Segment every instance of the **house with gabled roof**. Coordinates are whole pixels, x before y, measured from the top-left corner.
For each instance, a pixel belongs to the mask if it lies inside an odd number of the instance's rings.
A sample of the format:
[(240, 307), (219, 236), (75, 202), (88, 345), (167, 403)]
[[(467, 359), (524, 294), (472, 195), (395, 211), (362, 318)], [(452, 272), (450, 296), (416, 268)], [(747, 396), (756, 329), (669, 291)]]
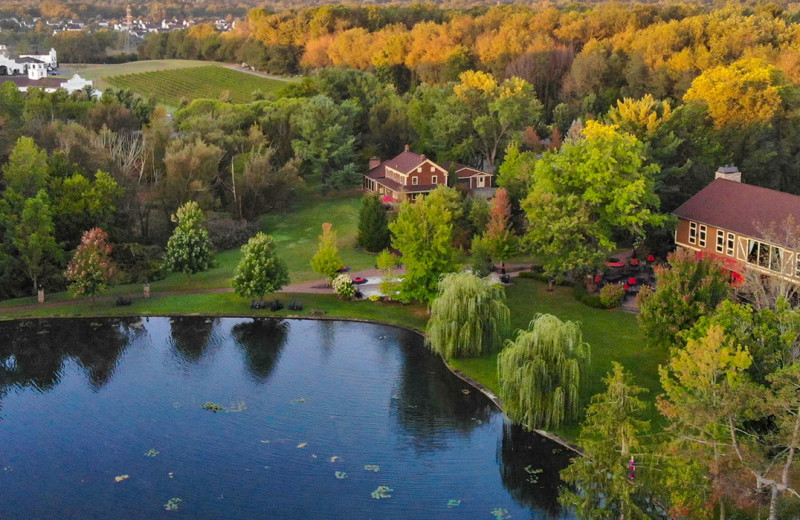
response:
[(747, 269), (751, 269), (763, 275), (777, 277), (785, 281), (800, 284), (800, 237), (793, 237), (785, 228), (788, 217), (794, 220), (794, 226), (800, 225), (800, 196), (747, 184), (741, 182), (741, 174), (735, 166), (724, 166), (716, 172), (715, 180), (679, 207), (672, 213), (679, 219), (674, 242), (679, 246), (721, 260), (726, 268), (740, 276)]
[(411, 151), (407, 144), (404, 151), (393, 158), (385, 161), (375, 158), (370, 159), (368, 172), (364, 175), (363, 190), (381, 195), (384, 201), (389, 203), (415, 200), (419, 196), (430, 192), (440, 185), (447, 185), (450, 170), (456, 175), (459, 183), (469, 189), (475, 190), (492, 188), (492, 175), (474, 168), (451, 162), (440, 165), (425, 156)]

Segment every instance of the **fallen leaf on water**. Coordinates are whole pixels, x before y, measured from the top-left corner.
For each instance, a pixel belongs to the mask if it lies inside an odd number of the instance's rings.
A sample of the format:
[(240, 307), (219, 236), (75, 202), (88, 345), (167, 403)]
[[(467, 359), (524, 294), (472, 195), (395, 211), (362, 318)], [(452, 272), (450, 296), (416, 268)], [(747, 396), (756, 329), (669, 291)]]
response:
[(298, 443), (297, 448), (303, 448), (307, 446), (307, 442), (303, 442), (299, 444)]
[(125, 475), (115, 476), (115, 482), (120, 482), (129, 478), (131, 477), (127, 474), (123, 474)]
[(330, 458), (330, 462), (332, 463), (335, 462), (341, 458), (338, 456), (334, 456)]
[(271, 442), (268, 440), (260, 440), (261, 443), (265, 443), (266, 444)]

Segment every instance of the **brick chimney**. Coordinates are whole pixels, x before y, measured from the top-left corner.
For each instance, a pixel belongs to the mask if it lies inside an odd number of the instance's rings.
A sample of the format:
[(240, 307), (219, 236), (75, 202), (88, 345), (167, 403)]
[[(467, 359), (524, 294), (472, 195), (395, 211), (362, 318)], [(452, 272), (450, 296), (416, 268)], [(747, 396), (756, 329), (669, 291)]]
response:
[(719, 168), (715, 173), (715, 180), (720, 178), (731, 181), (741, 183), (741, 173), (735, 165), (724, 165)]
[(370, 157), (368, 169), (371, 170), (381, 164), (381, 161), (379, 157), (375, 156), (371, 158)]
[(422, 160), (424, 161), (426, 158), (425, 154), (422, 154), (421, 157)]

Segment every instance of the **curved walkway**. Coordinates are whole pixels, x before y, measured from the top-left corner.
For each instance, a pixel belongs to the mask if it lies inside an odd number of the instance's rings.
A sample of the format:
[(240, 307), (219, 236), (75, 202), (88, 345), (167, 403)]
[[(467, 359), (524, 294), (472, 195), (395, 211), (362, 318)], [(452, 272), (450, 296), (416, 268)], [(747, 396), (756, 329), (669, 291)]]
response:
[[(333, 290), (323, 279), (294, 284), (283, 287), (279, 293), (333, 294)], [(42, 303), (34, 303), (16, 306), (0, 307), (0, 316), (5, 312), (16, 312), (28, 309), (54, 308), (76, 304), (91, 304), (90, 298), (56, 301), (46, 301)], [(231, 293), (234, 289), (229, 288), (207, 288), (167, 291), (151, 291), (151, 297), (184, 294)], [(362, 277), (371, 280), (380, 279), (381, 271), (377, 269), (366, 270), (346, 273), (353, 277)], [(133, 299), (139, 299), (143, 297), (141, 293), (112, 296), (105, 296), (96, 298), (94, 303), (114, 301), (121, 296)], [(525, 265), (506, 265), (509, 276), (517, 276), (520, 271), (530, 267)], [(372, 282), (360, 287), (376, 287), (379, 281)], [(404, 269), (400, 268), (395, 273), (404, 274)], [(497, 278), (497, 273), (492, 273), (493, 278)]]

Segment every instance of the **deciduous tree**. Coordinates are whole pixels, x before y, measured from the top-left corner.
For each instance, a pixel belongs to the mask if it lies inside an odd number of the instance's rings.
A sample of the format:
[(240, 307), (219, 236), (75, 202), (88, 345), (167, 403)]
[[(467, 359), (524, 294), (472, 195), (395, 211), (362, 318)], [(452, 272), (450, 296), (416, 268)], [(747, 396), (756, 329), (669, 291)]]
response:
[(236, 268), (232, 282), (236, 294), (247, 297), (259, 297), (262, 302), (265, 295), (279, 290), (289, 282), (288, 270), (284, 262), (277, 256), (276, 245), (272, 237), (263, 233), (259, 232), (248, 241), (242, 248), (242, 258)]
[(508, 332), (510, 317), (509, 309), (505, 304), (505, 293), (502, 286), (470, 273), (449, 273), (440, 280), (437, 295), (431, 305), (431, 315), (426, 328), (426, 343), (430, 349), (445, 358), (480, 356), (496, 350)]
[(173, 272), (183, 272), (189, 275), (207, 270), (212, 266), (213, 257), (210, 247), (210, 241), (208, 232), (204, 225), (205, 217), (197, 202), (189, 201), (179, 207), (172, 220), (178, 224), (167, 244), (164, 255), (165, 266)]
[(53, 265), (57, 263), (63, 252), (55, 240), (50, 199), (44, 190), (40, 190), (37, 195), (24, 201), (22, 211), (12, 233), (12, 244), (23, 271), (33, 283), (33, 295), (38, 289), (40, 275), (44, 272), (48, 265)]
[(580, 409), (580, 397), (583, 384), (586, 378), (590, 355), (589, 345), (583, 341), (579, 324), (569, 321), (564, 322), (552, 315), (542, 314), (535, 316), (527, 330), (518, 330), (515, 338), (508, 341), (506, 346), (498, 356), (498, 377), (500, 381), (501, 397), (509, 417), (529, 430), (539, 428), (555, 428), (578, 417)]
[(65, 276), (69, 283), (69, 292), (71, 296), (76, 297), (85, 295), (90, 297), (94, 303), (96, 295), (103, 293), (116, 272), (116, 267), (110, 258), (114, 246), (108, 242), (108, 235), (100, 228), (93, 228), (84, 233), (72, 259), (68, 265)]
[(313, 270), (325, 276), (329, 282), (344, 265), (339, 255), (339, 251), (337, 243), (337, 234), (331, 223), (322, 223), (322, 233), (319, 237), (319, 246), (317, 251), (311, 260), (310, 264)]

